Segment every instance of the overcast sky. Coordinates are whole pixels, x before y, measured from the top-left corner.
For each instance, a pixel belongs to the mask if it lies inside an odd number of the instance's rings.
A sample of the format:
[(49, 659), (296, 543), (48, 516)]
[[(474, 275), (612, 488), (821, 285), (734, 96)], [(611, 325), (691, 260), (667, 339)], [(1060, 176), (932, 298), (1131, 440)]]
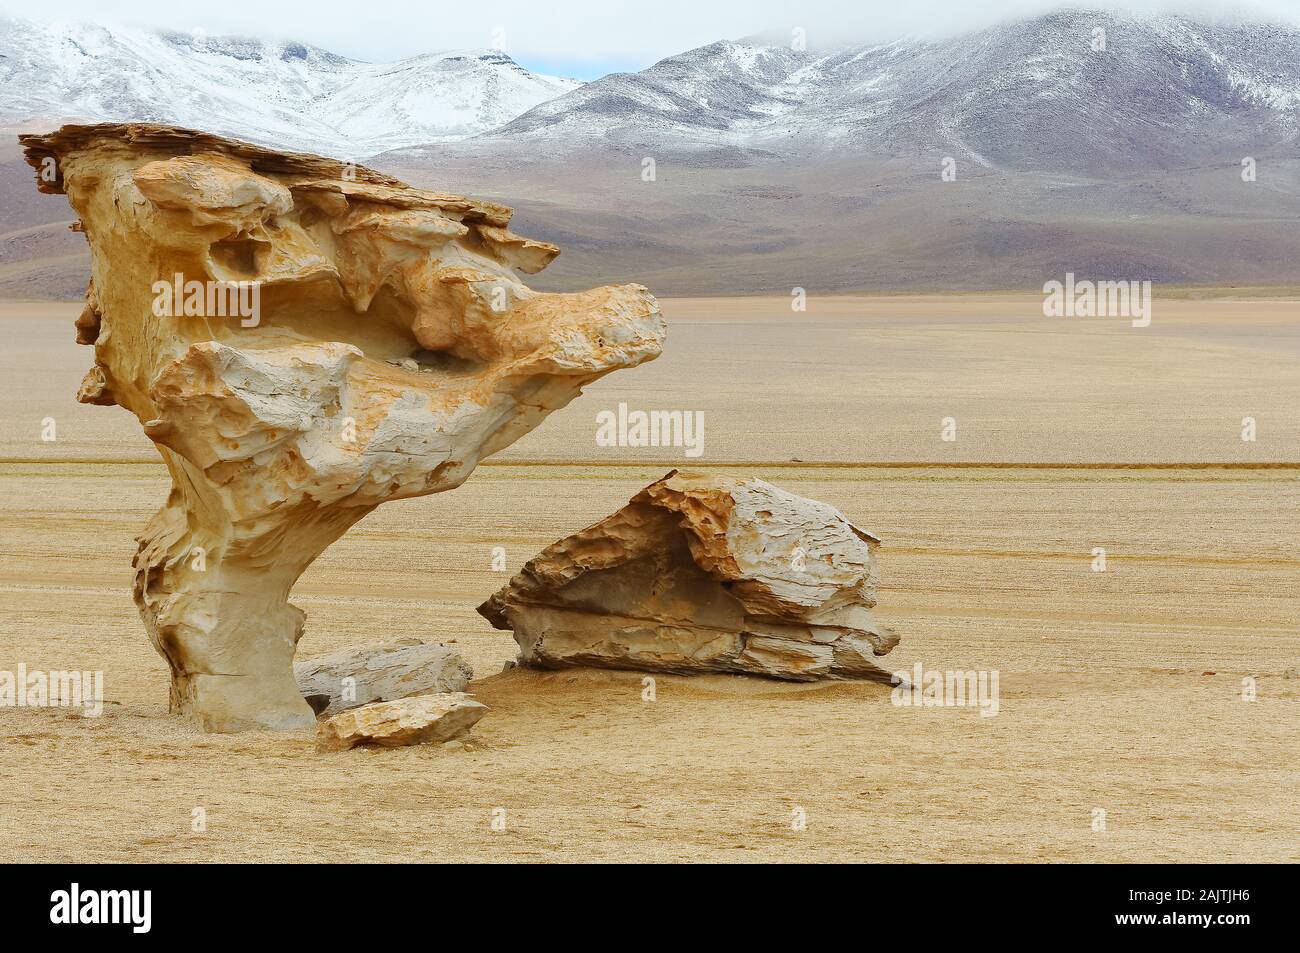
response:
[(1102, 6), (1143, 11), (1173, 9), (1221, 14), (1233, 10), (1300, 23), (1300, 0), (1077, 0), (1073, 4), (1059, 0), (655, 0), (381, 0), (219, 0), (201, 5), (164, 0), (54, 0), (42, 7), (25, 0), (0, 0), (0, 13), (18, 17), (49, 19), (55, 9), (59, 18), (299, 40), (362, 60), (385, 62), (427, 51), (492, 46), (494, 35), (503, 35), (506, 52), (531, 69), (590, 79), (613, 70), (639, 70), (664, 57), (721, 39), (803, 27), (811, 48), (823, 42), (888, 39), (903, 33), (950, 32), (987, 25), (995, 20), (1067, 6)]

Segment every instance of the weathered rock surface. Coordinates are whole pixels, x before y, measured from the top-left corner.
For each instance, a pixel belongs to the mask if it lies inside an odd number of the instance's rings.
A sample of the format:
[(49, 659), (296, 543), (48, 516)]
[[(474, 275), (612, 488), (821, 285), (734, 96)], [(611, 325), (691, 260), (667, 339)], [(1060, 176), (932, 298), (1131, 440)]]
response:
[(361, 745), (392, 747), (447, 741), (464, 735), (488, 711), (487, 707), (460, 692), (441, 694), (420, 695), (389, 702), (377, 702), (342, 712), (319, 723), (316, 743), (320, 750), (331, 751), (344, 750)]
[(318, 715), (328, 716), (377, 701), (390, 701), (421, 694), (459, 692), (464, 690), (473, 676), (472, 668), (457, 652), (442, 643), (424, 643), (417, 639), (405, 639), (379, 645), (341, 650), (294, 663), (294, 673), (299, 691)]
[(419, 190), (371, 170), (309, 155), (281, 153), (202, 133), (151, 124), (77, 126), (21, 138), (41, 191), (66, 194), (91, 247), (92, 275), (76, 338), (95, 347), (95, 361), (77, 395), (85, 403), (121, 406), (137, 416), (170, 470), (174, 488), (139, 540), (134, 591), (148, 634), (171, 668), (171, 708), (191, 714), (208, 730), (313, 725), (316, 717), (295, 686), (292, 660), (305, 615), (286, 601), (293, 583), (322, 550), (382, 502), (453, 489), (488, 455), (508, 446), (602, 375), (658, 356), (665, 329), (653, 297), (639, 285), (612, 286), (574, 294), (535, 294), (512, 271), (541, 269), (559, 249), (509, 233), (510, 209), (493, 203)]
[(513, 630), (523, 664), (547, 668), (581, 665), (681, 673), (734, 672), (797, 680), (828, 678), (890, 680), (890, 675), (873, 661), (896, 646), (898, 637), (878, 624), (872, 613), (878, 577), (874, 556), (879, 540), (856, 527), (832, 506), (787, 493), (763, 481), (674, 471), (642, 491), (615, 514), (545, 549), (478, 610), (497, 628)]

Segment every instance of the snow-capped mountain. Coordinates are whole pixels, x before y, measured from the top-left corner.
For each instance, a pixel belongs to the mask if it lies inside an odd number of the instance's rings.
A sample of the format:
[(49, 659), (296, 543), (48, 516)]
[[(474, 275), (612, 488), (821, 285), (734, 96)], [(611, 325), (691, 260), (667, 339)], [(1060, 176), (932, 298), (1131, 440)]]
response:
[(486, 135), (485, 147), (562, 153), (584, 145), (695, 149), (741, 149), (804, 157), (843, 149), (872, 156), (948, 154), (987, 168), (1087, 170), (1190, 166), (1231, 146), (1244, 154), (1295, 142), (1300, 128), (1300, 29), (1265, 23), (1213, 21), (1177, 16), (1140, 17), (1091, 10), (1068, 10), (1002, 24), (942, 41), (909, 40), (849, 49), (805, 51), (753, 41), (721, 41), (671, 57), (639, 73), (612, 74), (589, 84), (531, 73), (497, 50), (437, 53), (381, 65), (362, 63), (305, 44), (68, 24), (47, 25), (0, 19), (0, 128), (70, 120), (152, 120), (196, 127), (278, 146), (356, 157)]
[(184, 125), (272, 145), (358, 157), (406, 145), (460, 139), (495, 128), (544, 101), (580, 87), (579, 81), (531, 73), (497, 50), (432, 53), (389, 64), (367, 64), (299, 43), (152, 31), (74, 23), (44, 24), (0, 18), (0, 126), (12, 127), (69, 120), (113, 121), (144, 120)]
[(502, 138), (614, 144), (732, 146), (806, 154), (841, 146), (876, 155), (919, 155), (941, 150), (988, 167), (1058, 166), (1064, 168), (1190, 164), (1201, 151), (1228, 143), (1253, 148), (1295, 141), (1300, 124), (1300, 29), (1272, 24), (1204, 21), (1180, 16), (1138, 17), (1098, 11), (1070, 10), (999, 25), (939, 42), (907, 40), (855, 49), (815, 52), (737, 42), (719, 42), (666, 59), (641, 73), (610, 75), (532, 109), (491, 135)]
[[(794, 286), (831, 290), (1040, 289), (1046, 276), (1131, 274), (1178, 285), (1294, 284), (1300, 235), (1300, 27), (1069, 10), (934, 41), (903, 39), (884, 45), (801, 51), (760, 39), (723, 41), (673, 56), (637, 74), (613, 74), (585, 85), (530, 76), (499, 53), (440, 54), (374, 67), (301, 45), (111, 31), (90, 27), (0, 32), (0, 125), (125, 116), (196, 126), (270, 144), (354, 157), (422, 187), (499, 200), (515, 208), (521, 232), (556, 242), (566, 251), (535, 283), (552, 291), (632, 279), (675, 294), (787, 293)], [(15, 156), (0, 167), (0, 295), (79, 297), (85, 288), (84, 241), (66, 228), (67, 202), (32, 191), (30, 168)], [(659, 159), (654, 183), (641, 177), (646, 156)], [(948, 157), (956, 159), (956, 178), (940, 178)]]

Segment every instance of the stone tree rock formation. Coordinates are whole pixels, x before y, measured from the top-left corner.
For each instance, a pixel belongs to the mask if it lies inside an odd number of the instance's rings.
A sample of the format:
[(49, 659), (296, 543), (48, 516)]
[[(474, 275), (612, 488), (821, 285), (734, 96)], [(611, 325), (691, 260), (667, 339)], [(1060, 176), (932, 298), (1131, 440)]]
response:
[(677, 673), (734, 672), (797, 680), (844, 678), (889, 681), (891, 676), (873, 660), (895, 648), (899, 637), (879, 625), (872, 614), (878, 577), (874, 553), (880, 542), (829, 505), (788, 493), (763, 481), (673, 470), (609, 517), (548, 547), (478, 610), (497, 628), (513, 630), (523, 664), (546, 668), (580, 665)]
[(305, 615), (286, 601), (295, 580), (324, 549), (381, 502), (454, 489), (487, 455), (506, 447), (601, 376), (657, 357), (666, 331), (652, 295), (636, 284), (570, 294), (534, 293), (512, 271), (536, 272), (559, 250), (509, 232), (509, 208), (415, 188), (371, 170), (310, 155), (281, 153), (207, 134), (151, 124), (104, 124), (21, 137), (41, 191), (66, 194), (89, 242), (93, 270), (77, 341), (95, 346), (95, 360), (77, 395), (85, 403), (120, 405), (137, 416), (171, 472), (173, 490), (139, 540), (134, 591), (149, 637), (171, 667), (171, 708), (192, 714), (208, 730), (311, 725), (316, 719), (295, 686), (292, 660)]

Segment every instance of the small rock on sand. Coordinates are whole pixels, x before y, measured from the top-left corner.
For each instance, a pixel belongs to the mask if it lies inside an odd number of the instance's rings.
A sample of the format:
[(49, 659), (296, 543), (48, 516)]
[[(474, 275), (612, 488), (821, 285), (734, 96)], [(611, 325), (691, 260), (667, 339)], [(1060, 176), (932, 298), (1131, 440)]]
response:
[(326, 751), (346, 750), (361, 745), (393, 747), (450, 741), (464, 735), (487, 712), (487, 707), (462, 692), (455, 692), (408, 697), (396, 701), (375, 703), (351, 709), (319, 722), (317, 739), (318, 749)]

